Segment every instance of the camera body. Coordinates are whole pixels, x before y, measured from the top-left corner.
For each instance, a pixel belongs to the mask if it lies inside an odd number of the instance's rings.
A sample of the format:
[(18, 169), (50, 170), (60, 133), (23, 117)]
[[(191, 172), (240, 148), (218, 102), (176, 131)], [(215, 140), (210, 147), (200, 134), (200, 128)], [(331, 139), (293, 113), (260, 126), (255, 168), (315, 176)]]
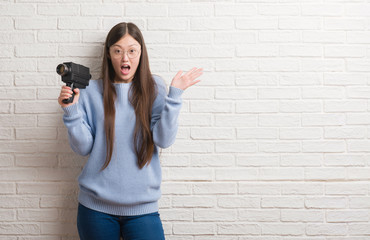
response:
[(61, 80), (68, 86), (72, 89), (73, 93), (71, 98), (63, 100), (64, 103), (72, 103), (75, 95), (73, 89), (78, 88), (82, 89), (89, 85), (89, 81), (91, 78), (90, 72), (89, 68), (82, 65), (71, 62), (65, 62), (63, 63), (58, 65), (56, 69), (56, 72), (61, 76)]

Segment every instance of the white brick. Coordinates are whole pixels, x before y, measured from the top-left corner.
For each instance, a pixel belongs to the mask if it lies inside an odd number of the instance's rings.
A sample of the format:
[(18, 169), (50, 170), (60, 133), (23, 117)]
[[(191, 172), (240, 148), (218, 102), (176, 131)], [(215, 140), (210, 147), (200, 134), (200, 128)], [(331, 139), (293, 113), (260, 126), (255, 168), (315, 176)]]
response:
[[(81, 15), (84, 16), (101, 16), (99, 17), (106, 16), (122, 16), (123, 11), (122, 6), (121, 4), (106, 4), (108, 3), (102, 4), (94, 4), (88, 3), (90, 4), (81, 4)], [(129, 16), (129, 12), (127, 12), (125, 16)], [(126, 5), (128, 9), (130, 5)]]
[[(209, 17), (213, 15), (213, 9), (211, 4), (207, 3), (197, 3), (195, 4), (179, 4), (169, 5), (168, 14), (171, 17), (187, 17), (191, 16), (200, 17)], [(155, 10), (151, 9), (147, 12), (151, 12), (156, 11), (154, 7), (154, 9)], [(163, 5), (161, 11), (163, 11), (164, 6)]]
[(347, 65), (348, 71), (353, 72), (369, 72), (370, 64), (370, 60), (348, 60)]
[(0, 160), (1, 158), (0, 166), (3, 167), (9, 167), (14, 166), (14, 156), (9, 154), (0, 154)]
[(247, 168), (242, 168), (238, 167), (240, 168), (229, 168), (219, 169), (215, 170), (215, 179), (218, 181), (240, 181), (253, 180), (257, 180), (258, 178), (258, 171), (257, 169)]
[(313, 46), (307, 45), (309, 46), (303, 45), (283, 45), (279, 46), (279, 56), (286, 57), (321, 57), (323, 54), (323, 48), (319, 46)]
[(317, 72), (339, 72), (343, 71), (345, 64), (344, 60), (340, 59), (323, 59), (325, 60), (319, 59), (302, 59), (301, 61), (302, 67), (302, 71)]
[(305, 153), (304, 155), (297, 154), (287, 155), (282, 155), (281, 158), (281, 166), (320, 166), (322, 162), (323, 157), (321, 155), (317, 154), (309, 154)]
[(360, 57), (358, 58), (365, 57), (365, 52), (366, 52), (364, 47), (352, 46), (326, 46), (324, 50), (324, 56), (327, 57), (348, 57), (355, 58)]
[(333, 113), (321, 114), (317, 113), (319, 114), (303, 114), (302, 117), (302, 126), (329, 126), (344, 125), (345, 123), (345, 115), (343, 114), (337, 113), (339, 114)]
[(57, 27), (57, 19), (55, 18), (31, 18), (33, 19), (27, 18), (18, 18), (16, 19), (15, 20), (15, 28), (18, 29), (22, 30), (35, 29), (56, 29)]
[(349, 100), (351, 101), (325, 101), (324, 104), (324, 111), (327, 112), (366, 112), (367, 108), (367, 101)]
[(0, 12), (2, 12), (2, 16), (10, 16), (14, 17), (23, 16), (31, 16), (35, 14), (35, 5), (31, 4), (20, 4), (8, 3), (8, 4), (3, 2), (0, 6)]
[(303, 34), (303, 42), (308, 43), (342, 43), (346, 42), (346, 33), (341, 31), (304, 31)]
[(258, 89), (258, 99), (299, 99), (301, 94), (300, 93), (300, 89), (298, 88), (262, 88)]
[(324, 192), (324, 185), (320, 183), (284, 183), (286, 184), (282, 184), (282, 192), (281, 190), (282, 195), (322, 195)]
[(22, 72), (36, 71), (37, 67), (37, 63), (36, 59), (29, 59), (25, 58), (25, 59), (15, 59), (11, 61), (2, 59), (0, 59), (0, 71), (4, 71), (13, 72), (17, 71)]
[[(212, 41), (213, 37), (212, 33), (206, 32), (170, 32), (169, 35), (169, 40), (171, 43), (182, 44), (207, 44)], [(148, 38), (149, 37), (145, 38), (148, 39)]]
[[(0, 183), (0, 194), (14, 194), (16, 191), (16, 187), (15, 183), (8, 183), (4, 182), (6, 183)], [(1, 219), (1, 213), (0, 215), (0, 219)], [(4, 220), (0, 220), (1, 221), (2, 221)]]
[(262, 180), (268, 180), (266, 181), (275, 180), (300, 180), (304, 179), (304, 173), (303, 169), (299, 168), (260, 168), (259, 173), (259, 179)]
[(66, 15), (70, 16), (74, 16), (79, 15), (80, 11), (80, 6), (76, 4), (67, 4), (63, 3), (62, 5), (64, 6), (60, 7), (56, 7), (56, 5), (54, 4), (39, 4), (37, 7), (37, 12), (39, 15), (54, 16), (66, 16)]
[(240, 235), (256, 235), (260, 234), (261, 230), (261, 227), (257, 224), (244, 224), (240, 223), (228, 224), (224, 223), (226, 224), (219, 224), (218, 227), (217, 232), (218, 234), (227, 235), (233, 234)]
[(320, 128), (284, 128), (280, 129), (280, 139), (286, 139), (284, 140), (293, 139), (320, 139), (322, 136), (322, 129)]
[(55, 57), (57, 54), (56, 48), (57, 49), (56, 45), (37, 44), (27, 45), (24, 44), (20, 46), (16, 46), (15, 52), (17, 57)]
[[(213, 171), (210, 169), (206, 169), (186, 168), (177, 168), (171, 167), (168, 171), (164, 172), (163, 176), (166, 180), (175, 181), (211, 181), (213, 178)], [(167, 173), (167, 174), (164, 173), (168, 172)]]
[(346, 150), (346, 143), (343, 141), (337, 141), (333, 140), (331, 141), (303, 141), (302, 144), (302, 152), (345, 152)]
[(334, 138), (343, 139), (350, 138), (348, 139), (359, 138), (365, 138), (366, 129), (364, 128), (359, 128), (343, 127), (339, 128), (337, 127), (333, 127), (331, 128), (325, 128), (325, 138)]
[(17, 166), (26, 167), (53, 167), (57, 166), (58, 162), (58, 160), (56, 154), (40, 153), (41, 154), (38, 153), (34, 154), (17, 154), (16, 159), (16, 164)]
[(309, 236), (325, 236), (336, 235), (334, 236), (340, 235), (344, 236), (345, 235), (348, 233), (348, 229), (347, 225), (343, 224), (324, 224), (320, 223), (322, 224), (308, 224), (306, 228), (306, 234)]
[(370, 15), (370, 4), (347, 4), (345, 10), (345, 15), (355, 17), (369, 17)]
[(191, 138), (194, 139), (210, 139), (208, 140), (215, 139), (233, 139), (235, 134), (232, 128), (207, 128), (201, 127), (203, 128), (192, 128), (191, 131)]
[(169, 194), (174, 194), (179, 195), (190, 194), (192, 191), (192, 186), (189, 184), (180, 183), (168, 182), (165, 181), (162, 185), (161, 188), (162, 192), (164, 195)]
[(367, 211), (345, 211), (341, 210), (343, 211), (328, 211), (327, 214), (327, 222), (368, 222), (369, 220), (369, 212)]
[(206, 18), (192, 18), (190, 21), (190, 28), (193, 30), (229, 30), (234, 29), (234, 21), (232, 18), (214, 17), (210, 17)]
[(195, 196), (183, 196), (185, 197), (178, 196), (174, 196), (172, 199), (172, 206), (178, 208), (196, 208), (194, 207), (201, 208), (212, 208), (216, 206), (217, 201), (214, 197), (210, 196), (203, 196), (199, 197)]
[(348, 142), (348, 146), (349, 152), (369, 152), (370, 150), (370, 141), (366, 140), (352, 140)]
[(60, 17), (58, 20), (58, 29), (67, 30), (76, 29), (90, 30), (97, 29), (98, 27), (98, 19), (94, 17), (82, 17), (78, 16), (76, 17), (73, 16), (69, 17)]
[(198, 113), (225, 113), (232, 112), (233, 108), (234, 108), (232, 102), (228, 101), (223, 101), (219, 100), (213, 101), (203, 101), (199, 100), (197, 101), (192, 101), (190, 105), (191, 112)]
[(347, 119), (347, 124), (352, 125), (357, 125), (370, 124), (370, 114), (360, 113), (350, 113), (346, 115)]
[(161, 216), (161, 220), (166, 221), (187, 221), (187, 222), (192, 220), (193, 219), (193, 215), (192, 211), (188, 210), (184, 210), (168, 209), (164, 209), (160, 211)]
[(290, 72), (299, 71), (299, 62), (296, 60), (292, 60), (278, 59), (280, 60), (272, 59), (262, 59), (264, 60), (259, 60), (259, 69), (260, 71), (273, 72)]
[(42, 209), (38, 210), (28, 209), (22, 209), (17, 211), (18, 220), (23, 221), (28, 221), (32, 222), (33, 221), (42, 222), (57, 221), (59, 217), (59, 213), (57, 209)]
[(276, 17), (254, 17), (252, 18), (248, 18), (236, 19), (235, 21), (235, 25), (237, 29), (256, 30), (262, 30), (260, 29), (267, 30), (278, 29), (278, 18)]
[(28, 101), (28, 102), (25, 101), (23, 102), (20, 101), (15, 103), (15, 113), (59, 113), (61, 110), (59, 105), (57, 101), (44, 101), (32, 102)]
[[(301, 35), (296, 31), (287, 31), (281, 30), (277, 31), (263, 30), (261, 31), (259, 31), (258, 39), (260, 42), (277, 43), (300, 42), (301, 42)], [(279, 6), (275, 5), (273, 6), (277, 7)]]
[(22, 196), (2, 196), (1, 194), (0, 199), (0, 201), (2, 208), (8, 209), (31, 208), (39, 208), (39, 206), (40, 198), (35, 196), (36, 197)]
[(216, 142), (215, 144), (215, 148), (217, 153), (247, 153), (256, 152), (257, 148), (257, 146), (255, 142), (237, 141), (223, 141), (221, 142)]
[(240, 139), (277, 139), (278, 137), (278, 130), (274, 128), (239, 128), (241, 129), (237, 129), (237, 138)]
[(236, 56), (239, 57), (271, 57), (278, 56), (278, 47), (274, 45), (266, 44), (244, 44), (241, 46), (237, 46), (236, 49)]
[(261, 207), (264, 208), (301, 208), (303, 207), (304, 199), (300, 197), (263, 197), (261, 203)]
[[(257, 86), (272, 86), (277, 85), (278, 81), (277, 82), (277, 77), (273, 74), (255, 74), (251, 73), (249, 74), (236, 74), (235, 81), (236, 79), (236, 85)], [(255, 60), (254, 63), (256, 63), (256, 69), (259, 68)]]
[(5, 222), (10, 222), (15, 220), (16, 218), (16, 214), (15, 210), (0, 210), (0, 221)]
[[(148, 25), (147, 26), (148, 30), (164, 30), (168, 31), (171, 30), (184, 30), (187, 28), (188, 24), (186, 20), (187, 19), (178, 18), (180, 19), (171, 19), (170, 22), (168, 18), (150, 18), (146, 21), (148, 21)], [(150, 8), (149, 11), (152, 11)]]
[(300, 117), (296, 114), (288, 114), (278, 115), (266, 114), (262, 114), (260, 115), (259, 116), (259, 126), (270, 127), (296, 127), (300, 125)]
[[(256, 99), (257, 95), (255, 89), (246, 88), (242, 88), (238, 87), (239, 88), (229, 88), (215, 89), (215, 99), (231, 99), (235, 100), (244, 99)], [(206, 91), (203, 91), (203, 95), (204, 93)]]
[(216, 60), (215, 63), (215, 70), (218, 71), (258, 71), (258, 62), (254, 60), (247, 59), (241, 58), (242, 59), (235, 60), (231, 59), (227, 61), (223, 60)]
[(369, 235), (370, 233), (370, 224), (350, 224), (349, 227), (349, 234), (352, 235)]
[(305, 230), (305, 225), (301, 224), (291, 224), (286, 223), (282, 224), (261, 224), (262, 228), (262, 234), (265, 235), (283, 235), (298, 236), (304, 234)]
[[(331, 18), (325, 18), (324, 21), (324, 28), (327, 30), (352, 30), (350, 31), (357, 30), (362, 30), (366, 29), (366, 19), (356, 18), (347, 18), (343, 17), (337, 18), (329, 17)], [(347, 33), (350, 35), (353, 33)]]
[(205, 210), (195, 210), (194, 213), (194, 221), (203, 222), (201, 221), (208, 222), (221, 222), (219, 221), (226, 222), (231, 222), (236, 221), (237, 217), (237, 211), (235, 210), (214, 210), (210, 211), (209, 209)]
[(167, 9), (166, 5), (149, 4), (135, 3), (128, 3), (126, 4), (125, 5), (125, 16), (136, 16), (159, 17), (163, 17), (167, 15)]
[(200, 154), (199, 155), (195, 154), (193, 154), (191, 158), (191, 166), (200, 167), (208, 167), (227, 166), (233, 166), (234, 164), (234, 157), (228, 154), (216, 154), (218, 155), (212, 154), (213, 155), (209, 154), (204, 155)]
[(347, 35), (348, 43), (370, 43), (370, 32), (368, 31), (360, 31), (362, 32), (356, 31), (350, 32), (349, 31)]
[(237, 44), (245, 44), (256, 43), (256, 33), (247, 31), (239, 31), (233, 32), (229, 31), (231, 32), (215, 32), (214, 35), (214, 42), (218, 44), (228, 44), (232, 43)]
[(253, 127), (257, 126), (257, 118), (255, 115), (241, 114), (236, 114), (238, 115), (232, 114), (227, 114), (229, 115), (222, 114), (218, 114), (216, 115), (215, 116), (215, 126), (230, 127)]
[(321, 19), (316, 17), (280, 17), (278, 22), (279, 24), (279, 29), (288, 30), (307, 30), (320, 29), (321, 23)]
[(0, 30), (9, 30), (13, 29), (14, 25), (13, 23), (13, 19), (12, 19), (8, 17), (0, 17), (0, 20), (2, 24), (1, 23)]
[(232, 196), (227, 196), (225, 197), (219, 197), (218, 200), (218, 206), (224, 208), (259, 208), (260, 206), (260, 198), (258, 197), (248, 197), (242, 196), (238, 197)]
[(35, 41), (35, 33), (33, 32), (29, 32), (25, 31), (17, 32), (1, 31), (0, 34), (0, 43), (4, 43), (13, 44), (19, 43), (23, 44), (30, 43), (34, 43)]
[(281, 192), (281, 188), (280, 184), (274, 183), (264, 183), (259, 182), (255, 183), (240, 183), (239, 186), (239, 193), (243, 194), (256, 195), (279, 195)]
[(370, 198), (368, 197), (360, 197), (354, 196), (349, 198), (349, 206), (351, 209), (370, 208)]
[(215, 227), (213, 224), (197, 223), (185, 223), (179, 224), (175, 223), (174, 225), (173, 223), (173, 233), (175, 234), (194, 235), (207, 235), (214, 234), (215, 232)]
[(348, 179), (355, 180), (368, 180), (370, 179), (369, 175), (370, 169), (368, 168), (348, 168)]
[[(324, 73), (324, 85), (340, 85), (344, 86), (357, 85), (366, 85), (367, 81), (367, 76), (366, 74), (356, 73)], [(354, 97), (355, 94), (351, 95), (352, 91), (354, 91), (362, 89), (366, 92), (367, 87), (362, 87), (360, 88), (348, 88), (347, 93), (347, 94), (350, 98)], [(364, 98), (363, 95), (358, 92), (356, 93), (360, 95), (358, 97)]]
[(280, 16), (278, 15), (286, 16), (295, 15), (299, 15), (300, 13), (300, 6), (296, 4), (276, 4), (272, 5), (260, 4), (258, 10), (259, 14), (262, 15), (273, 15)]
[(237, 187), (235, 183), (227, 183), (223, 182), (225, 183), (197, 183), (193, 185), (193, 193), (196, 194), (202, 195), (207, 194), (235, 194), (237, 189)]
[(280, 219), (280, 211), (278, 210), (267, 210), (263, 209), (265, 210), (239, 210), (238, 213), (238, 219), (242, 221), (255, 222), (278, 222)]
[(325, 215), (323, 211), (309, 210), (295, 210), (283, 209), (281, 212), (281, 220), (284, 222), (324, 222), (325, 218)]
[(188, 58), (189, 56), (189, 51), (187, 48), (183, 47), (171, 47), (167, 46), (165, 47), (161, 47), (156, 46), (156, 47), (147, 47), (148, 53), (153, 59), (160, 58), (175, 58), (173, 57), (180, 58)]
[(348, 206), (348, 201), (346, 197), (317, 197), (311, 198), (313, 197), (309, 197), (305, 199), (305, 207), (311, 209), (311, 208), (324, 209), (333, 209), (346, 208), (347, 204)]
[(329, 17), (336, 16), (340, 16), (344, 13), (343, 4), (302, 4), (302, 15), (311, 16), (331, 16)]
[(344, 168), (305, 168), (305, 179), (308, 180), (318, 180), (322, 181), (335, 180), (344, 180), (346, 177), (346, 169)]
[(304, 113), (321, 112), (322, 108), (322, 102), (320, 101), (300, 101), (291, 100), (287, 101), (280, 101), (279, 108), (280, 108), (280, 112), (285, 113)]
[(18, 128), (15, 133), (16, 135), (16, 139), (26, 139), (31, 140), (40, 139), (56, 139), (57, 137), (57, 133), (56, 129), (52, 128)]
[(2, 224), (0, 227), (1, 233), (5, 235), (31, 235), (40, 234), (40, 226), (39, 224), (25, 223), (2, 223)]
[(236, 102), (236, 112), (239, 113), (277, 113), (279, 104), (277, 101), (265, 101), (261, 100), (263, 101), (240, 101)]
[(324, 164), (328, 166), (364, 166), (366, 165), (366, 161), (370, 158), (366, 154), (362, 155), (362, 154), (357, 155), (353, 154), (329, 154), (325, 155), (325, 160)]

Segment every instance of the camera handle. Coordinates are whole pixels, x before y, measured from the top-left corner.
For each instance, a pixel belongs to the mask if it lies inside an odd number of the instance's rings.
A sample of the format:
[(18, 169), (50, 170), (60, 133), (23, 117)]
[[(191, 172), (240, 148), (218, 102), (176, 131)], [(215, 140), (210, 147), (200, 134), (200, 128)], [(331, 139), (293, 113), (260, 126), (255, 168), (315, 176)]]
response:
[(74, 83), (67, 83), (66, 86), (69, 86), (71, 88), (72, 92), (72, 96), (70, 98), (62, 100), (62, 102), (66, 104), (71, 103), (73, 102), (75, 94), (74, 89), (75, 89), (74, 87)]

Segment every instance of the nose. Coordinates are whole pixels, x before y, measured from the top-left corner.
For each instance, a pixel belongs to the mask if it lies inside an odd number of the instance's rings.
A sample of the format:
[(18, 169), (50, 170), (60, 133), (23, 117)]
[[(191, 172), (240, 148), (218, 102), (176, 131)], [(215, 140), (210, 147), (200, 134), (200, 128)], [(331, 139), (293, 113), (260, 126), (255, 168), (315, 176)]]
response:
[(129, 60), (128, 56), (128, 52), (124, 51), (123, 54), (122, 59), (124, 60), (122, 61), (126, 61), (125, 62)]

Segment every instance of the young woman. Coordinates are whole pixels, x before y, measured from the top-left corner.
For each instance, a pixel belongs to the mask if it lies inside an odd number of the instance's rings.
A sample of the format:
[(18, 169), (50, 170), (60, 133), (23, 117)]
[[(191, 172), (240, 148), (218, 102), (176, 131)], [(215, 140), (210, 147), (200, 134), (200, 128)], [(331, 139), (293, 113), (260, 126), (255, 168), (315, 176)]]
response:
[(171, 83), (168, 95), (163, 80), (159, 77), (151, 74), (149, 66), (148, 55), (142, 34), (134, 23), (119, 23), (111, 29), (107, 36), (104, 49), (101, 80), (92, 80), (86, 89), (75, 89), (75, 97), (73, 102), (65, 105), (62, 100), (71, 97), (72, 92), (69, 87), (63, 86), (58, 101), (64, 111), (63, 119), (68, 131), (69, 141), (72, 149), (77, 153), (90, 156), (78, 179), (80, 188), (77, 224), (79, 235), (82, 240), (117, 240), (121, 237), (125, 240), (141, 239), (156, 240), (164, 239), (163, 227), (158, 212), (158, 201), (161, 195), (160, 187), (161, 183), (161, 169), (158, 154), (158, 148), (168, 148), (175, 140), (178, 126), (177, 121), (181, 106), (181, 96), (184, 90), (200, 81), (196, 79), (202, 74), (202, 69), (195, 68), (184, 74), (180, 71), (176, 74)]

